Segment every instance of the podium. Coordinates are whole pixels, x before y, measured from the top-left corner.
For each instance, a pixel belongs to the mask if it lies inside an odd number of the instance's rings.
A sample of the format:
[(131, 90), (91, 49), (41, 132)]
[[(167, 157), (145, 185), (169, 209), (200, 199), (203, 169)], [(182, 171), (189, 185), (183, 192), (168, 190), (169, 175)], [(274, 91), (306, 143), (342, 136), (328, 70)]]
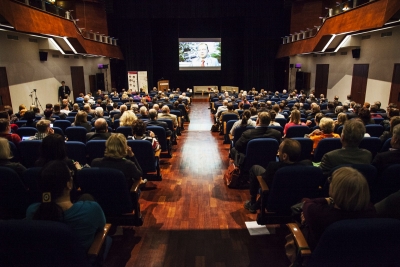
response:
[(158, 83), (158, 91), (160, 91), (167, 92), (169, 88), (169, 80), (159, 80)]

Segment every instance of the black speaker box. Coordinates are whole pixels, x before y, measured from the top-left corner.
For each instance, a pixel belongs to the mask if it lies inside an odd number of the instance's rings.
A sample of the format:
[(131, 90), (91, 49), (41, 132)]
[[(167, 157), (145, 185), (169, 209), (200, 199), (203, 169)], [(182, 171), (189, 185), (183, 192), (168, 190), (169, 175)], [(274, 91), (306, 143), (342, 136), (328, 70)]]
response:
[(39, 51), (39, 55), (40, 61), (47, 61), (48, 52), (45, 52)]
[(353, 48), (352, 53), (353, 58), (360, 58), (360, 49), (354, 49)]
[(294, 64), (290, 64), (290, 67), (291, 69), (294, 68)]
[(100, 90), (104, 91), (105, 90), (104, 73), (96, 73), (96, 90), (102, 89)]

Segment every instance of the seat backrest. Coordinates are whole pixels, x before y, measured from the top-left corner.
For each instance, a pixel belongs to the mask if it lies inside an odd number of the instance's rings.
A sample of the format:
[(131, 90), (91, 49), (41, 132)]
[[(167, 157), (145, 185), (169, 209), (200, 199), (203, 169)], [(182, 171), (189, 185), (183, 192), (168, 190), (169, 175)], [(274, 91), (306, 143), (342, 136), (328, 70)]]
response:
[(342, 133), (343, 129), (343, 125), (342, 125), (338, 127), (335, 133), (339, 134), (340, 136)]
[(300, 125), (296, 125), (288, 128), (286, 132), (286, 138), (300, 137), (304, 137), (304, 135), (309, 134), (310, 130), (308, 126)]
[(319, 197), (320, 191), (319, 187), (323, 185), (325, 179), (321, 169), (311, 166), (290, 166), (279, 169), (275, 174), (266, 205), (266, 209), (283, 215), (290, 215), (290, 207), (295, 204), (300, 202), (304, 198), (314, 198)]
[(390, 138), (386, 140), (382, 147), (380, 152), (384, 152), (388, 151), (391, 147), (391, 138)]
[(229, 134), (234, 124), (237, 120), (238, 119), (233, 119), (235, 120), (231, 120), (227, 121), (226, 126), (226, 130), (227, 134)]
[(268, 128), (274, 129), (280, 132), (283, 137), (283, 127), (279, 126), (275, 126), (271, 125), (267, 127), (270, 127)]
[(27, 123), (27, 120), (19, 120), (16, 122), (15, 123), (18, 127), (22, 127), (23, 125)]
[(130, 146), (131, 147), (134, 154), (139, 163), (140, 167), (142, 168), (143, 172), (152, 172), (156, 171), (156, 159), (154, 153), (154, 151), (150, 142), (146, 140), (128, 140), (128, 146)]
[(168, 126), (168, 128), (172, 131), (174, 130), (173, 121), (170, 119), (156, 119), (163, 122), (166, 122)]
[(16, 218), (21, 219), (25, 217), (25, 212), (28, 205), (27, 199), (28, 195), (27, 191), (22, 181), (18, 175), (13, 169), (5, 167), (0, 167), (0, 220), (5, 219)]
[(28, 200), (29, 204), (40, 202), (42, 201), (42, 196), (38, 183), (40, 176), (40, 174), (42, 167), (34, 167), (26, 170), (23, 175), (23, 181), (28, 190)]
[(361, 148), (369, 150), (372, 154), (372, 158), (374, 158), (377, 153), (381, 150), (382, 144), (381, 140), (377, 137), (364, 137), (361, 142), (359, 146)]
[(66, 128), (70, 127), (71, 126), (71, 122), (67, 120), (57, 120), (53, 122), (53, 126), (56, 127), (58, 127), (62, 129), (63, 131), (64, 132)]
[(321, 140), (318, 143), (317, 147), (314, 152), (314, 157), (313, 161), (316, 162), (320, 162), (324, 154), (334, 150), (339, 149), (343, 146), (342, 145), (340, 138), (325, 138)]
[(133, 211), (133, 207), (131, 199), (124, 174), (120, 170), (105, 168), (91, 167), (93, 168), (85, 168), (79, 171), (77, 176), (82, 193), (87, 193), (92, 195), (99, 204), (103, 210), (105, 215), (108, 216), (121, 215), (125, 213), (129, 213)]
[(384, 121), (384, 118), (373, 118), (373, 119), (376, 125), (377, 123), (378, 125)]
[(384, 127), (380, 125), (376, 124), (370, 124), (365, 126), (366, 129), (366, 133), (370, 134), (371, 137), (380, 137), (382, 134), (384, 130)]
[(64, 133), (64, 131), (59, 127), (54, 127), (52, 128), (55, 134), (59, 134), (60, 135), (64, 138), (65, 138)]
[(75, 117), (71, 116), (67, 116), (66, 119), (67, 120), (70, 122), (72, 123), (70, 124), (74, 123), (75, 119)]
[(233, 145), (235, 144), (238, 139), (239, 141), (239, 139), (245, 131), (250, 129), (254, 129), (254, 127), (252, 126), (248, 126), (244, 127), (237, 127), (235, 130), (234, 134)]
[(128, 136), (132, 136), (133, 135), (132, 131), (132, 127), (130, 126), (121, 126), (116, 129), (116, 133), (120, 133), (125, 134), (123, 135), (127, 138)]
[(248, 142), (246, 150), (246, 157), (243, 166), (242, 170), (245, 172), (249, 170), (253, 165), (259, 165), (267, 169), (268, 164), (272, 161), (276, 161), (276, 157), (279, 146), (278, 140), (271, 138), (256, 138), (258, 139), (253, 139)]
[(276, 118), (275, 121), (279, 123), (281, 126), (282, 127), (284, 128), (286, 124), (287, 120), (284, 118)]
[(168, 143), (166, 137), (166, 133), (164, 128), (159, 126), (147, 126), (146, 129), (150, 131), (153, 131), (156, 136), (157, 136), (157, 140), (158, 140), (161, 147), (161, 149), (163, 152), (168, 150)]
[(398, 242), (400, 235), (400, 221), (395, 219), (381, 218), (370, 218), (368, 219), (360, 219), (344, 220), (336, 222), (329, 226), (324, 232), (319, 241), (308, 262), (307, 266), (311, 267), (330, 266), (350, 267), (359, 266), (400, 266), (400, 259), (397, 254), (400, 250), (400, 242)]
[(61, 266), (65, 267), (70, 266), (91, 266), (84, 250), (80, 245), (75, 233), (68, 225), (60, 222), (37, 220), (9, 220), (7, 221), (0, 221), (0, 266)]
[(299, 160), (302, 160), (311, 159), (311, 154), (313, 150), (313, 142), (311, 139), (302, 137), (296, 137), (291, 139), (298, 140), (301, 145), (301, 154)]
[(20, 127), (19, 129), (18, 127), (17, 133), (20, 137), (27, 136), (33, 136), (39, 131), (36, 128), (32, 127)]
[(70, 141), (76, 141), (84, 143), (86, 143), (86, 137), (87, 131), (85, 127), (79, 126), (72, 126), (74, 127), (69, 127), (65, 129), (65, 134), (67, 137), (69, 142)]
[(175, 110), (171, 109), (170, 112), (172, 114), (178, 116), (176, 117), (181, 117), (182, 115), (181, 116), (181, 111), (179, 110)]
[(14, 143), (10, 141), (9, 142), (10, 150), (12, 154), (13, 158), (10, 160), (14, 162), (19, 162), (20, 158), (20, 154), (18, 149)]
[(19, 150), (21, 158), (21, 163), (27, 168), (33, 167), (36, 161), (39, 157), (40, 155), (39, 153), (42, 141), (43, 140), (27, 140), (19, 143)]
[(94, 158), (100, 158), (104, 157), (105, 147), (106, 140), (91, 140), (86, 143), (86, 152), (88, 155), (88, 162), (90, 164)]
[(238, 119), (238, 115), (236, 114), (224, 114), (223, 116), (222, 114), (222, 119), (223, 123), (225, 120), (226, 122), (230, 120), (236, 120)]
[(79, 164), (83, 166), (84, 165), (87, 163), (86, 152), (86, 147), (85, 143), (77, 141), (69, 141), (65, 143), (66, 147), (66, 150), (68, 158), (73, 160), (79, 162)]
[(399, 177), (400, 169), (400, 164), (393, 164), (384, 169), (384, 170), (378, 179), (375, 185), (375, 195), (378, 195), (374, 197), (376, 201), (379, 201), (388, 196), (400, 190), (400, 181)]

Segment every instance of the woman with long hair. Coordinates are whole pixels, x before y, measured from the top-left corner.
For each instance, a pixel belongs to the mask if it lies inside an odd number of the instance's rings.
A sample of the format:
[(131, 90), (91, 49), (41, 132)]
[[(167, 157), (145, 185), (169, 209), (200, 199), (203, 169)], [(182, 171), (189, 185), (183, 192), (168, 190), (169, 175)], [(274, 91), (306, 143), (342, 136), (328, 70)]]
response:
[(338, 128), (343, 125), (344, 125), (344, 124), (347, 120), (347, 114), (343, 112), (342, 112), (338, 114), (337, 119), (335, 122), (335, 125), (334, 132), (337, 133)]
[(104, 228), (105, 222), (105, 216), (100, 206), (95, 201), (79, 201), (72, 204), (70, 194), (73, 187), (73, 181), (71, 171), (64, 161), (56, 160), (47, 163), (43, 168), (38, 182), (39, 188), (42, 194), (42, 202), (33, 204), (28, 207), (26, 214), (26, 219), (41, 220), (60, 221), (70, 226), (76, 232), (80, 245), (82, 245), (87, 251), (93, 242), (96, 232)]
[(14, 170), (22, 180), (23, 176), (23, 174), (26, 169), (22, 164), (16, 162), (12, 162), (10, 161), (13, 157), (13, 156), (10, 149), (10, 145), (8, 140), (0, 137), (0, 167), (6, 167)]
[(289, 122), (285, 124), (284, 131), (284, 135), (286, 135), (287, 129), (293, 126), (300, 125), (306, 125), (306, 124), (301, 122), (301, 118), (300, 111), (298, 110), (293, 110), (291, 113), (290, 117), (290, 121)]
[(235, 122), (232, 127), (230, 133), (233, 137), (234, 135), (235, 129), (239, 127), (256, 126), (256, 122), (254, 121), (250, 118), (251, 116), (250, 110), (245, 110), (242, 115), (242, 119)]
[(74, 123), (71, 124), (71, 126), (79, 126), (84, 127), (89, 133), (92, 127), (92, 126), (87, 120), (87, 113), (84, 111), (78, 111), (78, 113), (76, 114)]
[(120, 126), (132, 126), (133, 124), (137, 119), (136, 115), (130, 110), (128, 110), (121, 115), (120, 120)]

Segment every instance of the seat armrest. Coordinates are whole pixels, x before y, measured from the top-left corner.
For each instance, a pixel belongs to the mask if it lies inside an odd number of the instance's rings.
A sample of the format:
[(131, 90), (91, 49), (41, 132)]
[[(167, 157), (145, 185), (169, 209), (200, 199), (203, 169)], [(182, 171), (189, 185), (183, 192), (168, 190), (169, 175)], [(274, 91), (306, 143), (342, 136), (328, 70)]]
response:
[(311, 251), (306, 240), (297, 223), (290, 223), (286, 224), (293, 235), (294, 237), (294, 239), (303, 258), (311, 255)]
[(232, 140), (234, 139), (234, 136), (231, 134), (229, 134), (229, 139)]
[(138, 180), (140, 179), (134, 181), (130, 190), (131, 193), (137, 193), (140, 185), (140, 183), (142, 180), (143, 179)]
[(159, 158), (161, 153), (161, 149), (158, 150), (154, 152), (156, 158), (157, 156)]
[(263, 193), (265, 193), (269, 192), (269, 188), (268, 186), (262, 177), (263, 176), (257, 176), (257, 178), (258, 180)]
[(90, 248), (89, 247), (88, 255), (97, 257), (98, 256), (103, 245), (105, 241), (107, 234), (109, 231), (111, 227), (111, 224), (106, 224), (103, 229), (102, 231), (98, 231), (95, 236), (94, 239), (94, 240)]

